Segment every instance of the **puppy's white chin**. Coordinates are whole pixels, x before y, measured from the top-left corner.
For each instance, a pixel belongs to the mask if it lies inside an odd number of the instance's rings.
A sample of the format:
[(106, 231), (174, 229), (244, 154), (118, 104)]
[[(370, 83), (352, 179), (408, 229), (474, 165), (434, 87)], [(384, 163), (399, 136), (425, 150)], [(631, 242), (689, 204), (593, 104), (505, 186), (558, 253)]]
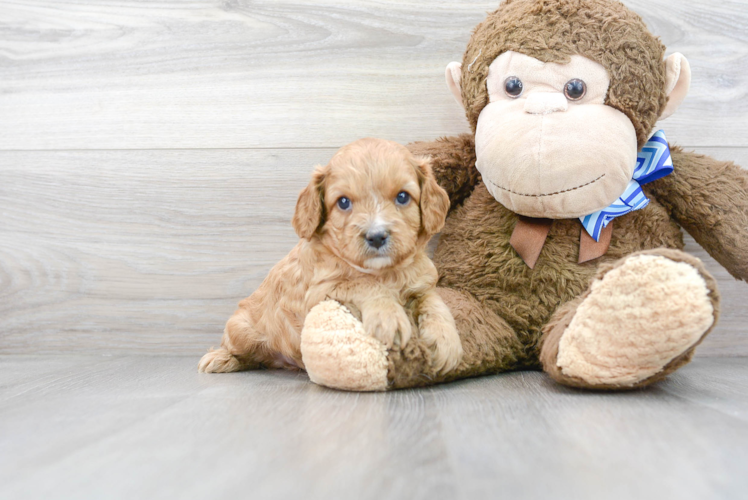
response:
[(391, 257), (376, 257), (365, 260), (363, 264), (365, 268), (370, 269), (378, 270), (392, 265), (392, 261)]

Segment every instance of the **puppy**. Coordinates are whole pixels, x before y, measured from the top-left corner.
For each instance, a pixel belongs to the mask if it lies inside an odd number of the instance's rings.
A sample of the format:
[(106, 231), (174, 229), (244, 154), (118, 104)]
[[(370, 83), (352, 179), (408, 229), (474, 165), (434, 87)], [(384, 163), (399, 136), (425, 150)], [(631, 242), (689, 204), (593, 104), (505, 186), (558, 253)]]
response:
[(449, 204), (448, 194), (435, 182), (428, 160), (414, 157), (405, 147), (394, 142), (367, 138), (341, 148), (326, 167), (317, 166), (310, 183), (300, 194), (292, 223), (301, 240), (291, 252), (273, 268), (257, 290), (239, 304), (239, 308), (227, 322), (220, 348), (204, 355), (199, 364), (199, 372), (230, 372), (261, 367), (303, 369), (300, 348), (300, 335), (308, 310), (327, 298), (336, 299), (362, 320), (365, 332), (391, 348), (395, 345), (406, 346), (415, 328), (422, 339), (432, 346), (434, 370), (444, 373), (456, 367), (462, 356), (462, 348), (452, 315), (436, 291), (437, 270), (424, 251), (429, 239), (443, 227)]

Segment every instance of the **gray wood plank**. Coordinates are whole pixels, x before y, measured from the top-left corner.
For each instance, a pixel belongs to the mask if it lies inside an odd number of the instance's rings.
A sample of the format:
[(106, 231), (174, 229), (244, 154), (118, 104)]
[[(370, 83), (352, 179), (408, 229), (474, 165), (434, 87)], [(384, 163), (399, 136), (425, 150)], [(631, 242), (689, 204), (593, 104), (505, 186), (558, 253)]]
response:
[(657, 389), (713, 409), (735, 418), (748, 421), (748, 400), (745, 396), (748, 392), (748, 378), (745, 373), (748, 368), (748, 359), (741, 357), (736, 357), (707, 363), (698, 362), (689, 367), (689, 377), (673, 377), (658, 385)]
[(0, 399), (5, 400), (15, 395), (21, 394), (47, 382), (47, 378), (54, 380), (62, 372), (66, 371), (79, 360), (82, 365), (90, 363), (93, 358), (89, 355), (74, 355), (67, 353), (64, 357), (48, 356), (41, 359), (32, 355), (17, 355), (10, 357), (0, 357), (0, 370), (3, 374), (0, 378)]
[[(198, 354), (219, 341), (223, 325), (238, 301), (256, 289), (271, 267), (298, 241), (289, 223), (298, 191), (306, 184), (313, 164), (327, 162), (334, 149), (304, 150), (72, 151), (52, 152), (0, 152), (0, 311), (0, 353), (52, 353), (61, 352)], [(721, 323), (699, 349), (699, 355), (748, 355), (748, 285), (731, 277), (689, 238), (688, 250), (703, 259), (718, 280), (724, 297)], [(703, 151), (748, 165), (748, 149), (720, 148)]]
[[(6, 0), (0, 3), (0, 55), (2, 62), (0, 92), (0, 149), (337, 147), (363, 136), (379, 136), (404, 142), (424, 140), (468, 130), (461, 110), (452, 100), (443, 81), (444, 66), (452, 60), (460, 60), (471, 30), (498, 2), (394, 1), (349, 0), (345, 2), (277, 1), (244, 2), (106, 1)], [(743, 1), (657, 0), (628, 0), (672, 51), (681, 51), (690, 59), (694, 75), (692, 90), (681, 111), (665, 124), (669, 137), (686, 146), (745, 146), (748, 129), (748, 41), (746, 34), (748, 12)]]
[[(742, 498), (748, 486), (748, 421), (732, 411), (748, 404), (748, 363), (746, 359), (699, 359), (650, 390), (627, 393), (591, 393), (559, 387), (541, 373), (521, 372), (481, 378), (425, 389), (383, 394), (361, 394), (332, 391), (311, 384), (303, 373), (271, 371), (216, 375), (196, 374), (196, 358), (119, 357), (69, 358), (69, 366), (51, 379), (42, 373), (33, 388), (8, 398), (6, 362), (18, 366), (18, 356), (0, 357), (0, 498), (223, 498), (249, 495), (253, 498), (465, 498), (488, 497), (581, 499)], [(25, 356), (24, 364), (45, 363), (45, 356)], [(726, 395), (718, 408), (708, 400)]]
[(0, 211), (3, 220), (0, 229), (0, 352), (55, 352), (59, 350), (105, 351), (130, 350), (198, 353), (218, 341), (226, 319), (238, 301), (256, 288), (268, 272), (298, 241), (290, 223), (298, 192), (306, 185), (314, 164), (328, 161), (334, 150), (131, 151), (0, 153)]

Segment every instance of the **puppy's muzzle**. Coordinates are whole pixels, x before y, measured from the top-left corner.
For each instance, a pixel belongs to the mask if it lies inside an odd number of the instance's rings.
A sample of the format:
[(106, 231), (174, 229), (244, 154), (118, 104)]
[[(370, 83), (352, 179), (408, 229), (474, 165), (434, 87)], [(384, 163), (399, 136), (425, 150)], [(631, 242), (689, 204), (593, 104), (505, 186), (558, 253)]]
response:
[(374, 249), (378, 250), (387, 244), (390, 235), (388, 231), (376, 230), (378, 231), (370, 231), (366, 233), (364, 237), (368, 246)]

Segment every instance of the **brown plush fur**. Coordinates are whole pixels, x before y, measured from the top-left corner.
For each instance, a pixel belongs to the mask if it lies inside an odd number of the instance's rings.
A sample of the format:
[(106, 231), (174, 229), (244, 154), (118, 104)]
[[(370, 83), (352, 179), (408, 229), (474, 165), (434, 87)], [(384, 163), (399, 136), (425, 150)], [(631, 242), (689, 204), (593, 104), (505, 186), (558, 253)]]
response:
[(389, 353), (388, 381), (391, 389), (431, 385), (431, 384), (520, 368), (524, 365), (521, 361), (523, 347), (512, 328), (501, 317), (478, 301), (470, 293), (448, 288), (438, 288), (438, 292), (453, 313), (458, 331), (466, 334), (461, 337), (464, 353), (462, 360), (457, 369), (445, 374), (439, 374), (432, 368), (429, 345), (417, 338), (412, 340), (403, 350), (394, 350)]
[[(431, 154), (435, 174), (458, 206), (451, 212), (441, 236), (434, 259), (440, 274), (439, 291), (455, 317), (465, 352), (462, 362), (456, 370), (445, 376), (434, 375), (422, 353), (428, 350), (415, 340), (401, 353), (391, 353), (389, 375), (393, 387), (419, 386), (466, 377), (521, 368), (541, 368), (540, 353), (541, 339), (544, 327), (552, 328), (565, 318), (571, 321), (562, 311), (573, 311), (593, 278), (629, 255), (646, 250), (653, 250), (679, 261), (692, 262), (707, 282), (712, 295), (716, 315), (719, 309), (719, 298), (714, 280), (697, 260), (680, 252), (672, 257), (665, 248), (683, 249), (683, 237), (674, 215), (666, 207), (681, 204), (678, 200), (690, 200), (690, 213), (710, 214), (713, 219), (709, 225), (695, 221), (689, 227), (693, 233), (708, 235), (711, 228), (721, 228), (711, 239), (704, 235), (706, 249), (724, 262), (737, 263), (727, 268), (744, 280), (748, 275), (740, 266), (746, 262), (745, 247), (724, 246), (724, 234), (732, 234), (735, 241), (746, 237), (744, 219), (748, 213), (748, 175), (738, 167), (674, 149), (675, 170), (680, 172), (677, 190), (661, 181), (643, 186), (651, 202), (646, 208), (616, 219), (610, 250), (601, 259), (577, 265), (581, 227), (577, 220), (562, 220), (554, 222), (535, 270), (529, 269), (508, 243), (518, 216), (496, 202), (483, 185), (473, 163), (460, 164), (460, 158), (474, 159), (471, 136), (465, 135), (458, 138), (441, 139), (432, 143), (416, 143), (410, 147), (422, 154)], [(697, 195), (687, 187), (714, 170), (722, 173), (719, 182), (712, 179), (721, 189), (701, 191)], [(635, 385), (639, 387), (659, 380), (691, 359), (693, 348), (672, 362), (659, 374)], [(581, 386), (585, 384), (556, 377), (559, 382)], [(714, 205), (727, 208), (717, 214), (710, 211)], [(465, 200), (464, 195), (474, 181), (476, 186)], [(454, 147), (467, 148), (457, 152)], [(691, 166), (684, 163), (693, 158)]]
[[(406, 348), (414, 327), (419, 330), (419, 341), (428, 348), (431, 369), (437, 372), (449, 371), (460, 361), (462, 350), (453, 319), (435, 290), (437, 275), (435, 267), (426, 255), (425, 246), (431, 236), (442, 228), (448, 207), (448, 195), (436, 184), (427, 160), (416, 158), (403, 146), (388, 141), (363, 139), (341, 149), (327, 166), (317, 168), (308, 187), (300, 194), (293, 223), (302, 241), (274, 268), (256, 291), (242, 303), (227, 324), (220, 349), (210, 351), (200, 362), (199, 371), (223, 372), (262, 367), (303, 368), (300, 346), (300, 334), (305, 317), (311, 308), (327, 298), (335, 299), (360, 315), (365, 332), (390, 348), (396, 344)], [(386, 243), (378, 249), (367, 243), (366, 236), (374, 230), (388, 233)], [(395, 199), (403, 190), (411, 196), (408, 202), (400, 203)], [(346, 209), (337, 205), (342, 196), (351, 202)]]
[[(577, 264), (581, 226), (577, 220), (555, 220), (534, 270), (527, 266), (508, 243), (518, 216), (497, 202), (487, 190), (477, 169), (474, 134), (410, 144), (411, 151), (431, 157), (436, 178), (449, 195), (452, 207), (433, 259), (439, 270), (439, 293), (452, 311), (463, 342), (464, 358), (456, 370), (441, 376), (428, 367), (429, 348), (416, 339), (403, 350), (390, 353), (388, 377), (392, 387), (410, 387), (519, 368), (544, 369), (558, 382), (579, 387), (609, 389), (640, 387), (656, 382), (692, 359), (695, 345), (673, 358), (660, 372), (626, 387), (591, 383), (563, 375), (556, 364), (559, 342), (594, 279), (620, 266), (632, 255), (650, 253), (693, 266), (706, 283), (715, 321), (719, 312), (719, 297), (714, 280), (697, 259), (683, 253), (682, 226), (737, 279), (748, 280), (748, 173), (736, 165), (672, 148), (674, 173), (642, 187), (650, 200), (648, 207), (615, 219), (610, 248), (603, 257), (581, 264)], [(513, 50), (546, 62), (566, 62), (577, 53), (605, 66), (612, 80), (605, 103), (623, 112), (632, 121), (640, 149), (666, 105), (664, 46), (648, 32), (640, 17), (615, 0), (507, 0), (475, 29), (463, 58), (461, 84), (463, 104), (474, 133), (479, 115), (488, 102), (486, 83), (490, 63), (503, 52)]]
[(738, 280), (748, 280), (748, 195), (748, 176), (745, 170), (731, 162), (718, 161), (706, 156), (684, 151), (678, 147), (672, 147), (671, 151), (675, 170), (672, 174), (653, 182), (648, 189), (667, 209), (675, 220), (704, 248)]
[(436, 143), (416, 142), (407, 146), (413, 154), (430, 157), (432, 161), (432, 169), (439, 182), (440, 186), (447, 192), (450, 200), (450, 210), (457, 208), (471, 193), (475, 185), (481, 178), (480, 174), (475, 167), (476, 160), (474, 136), (469, 134), (463, 134), (458, 136), (441, 138)]
[[(714, 313), (714, 323), (701, 337), (698, 342), (685, 352), (668, 363), (660, 372), (633, 385), (607, 384), (598, 384), (593, 388), (603, 390), (623, 390), (639, 388), (663, 379), (668, 375), (690, 361), (697, 345), (712, 331), (719, 317), (720, 305), (720, 297), (715, 279), (704, 268), (703, 263), (696, 258), (677, 250), (667, 249), (657, 249), (635, 253), (631, 255), (655, 255), (662, 256), (677, 262), (684, 262), (694, 267), (700, 274), (706, 284)], [(569, 302), (558, 309), (544, 329), (540, 359), (544, 369), (553, 379), (566, 385), (583, 388), (589, 388), (590, 384), (583, 380), (577, 378), (564, 375), (556, 363), (561, 338), (574, 317), (576, 310), (585, 298), (591, 293), (589, 289), (584, 294)], [(625, 258), (613, 263), (600, 266), (596, 277), (600, 278), (613, 269), (620, 266), (626, 259)]]
[(659, 39), (650, 34), (640, 17), (619, 2), (607, 0), (505, 0), (487, 19), (476, 27), (463, 58), (461, 83), (462, 97), (468, 120), (475, 132), (479, 114), (488, 102), (486, 83), (490, 63), (504, 52), (515, 51), (546, 62), (566, 63), (571, 55), (582, 55), (604, 66), (608, 71), (611, 81), (606, 103), (624, 113), (632, 122), (636, 131), (639, 147), (643, 146), (667, 102), (664, 86), (665, 81), (664, 46)]
[[(539, 368), (539, 347), (543, 328), (560, 305), (584, 293), (601, 264), (613, 262), (634, 252), (663, 247), (683, 249), (682, 235), (663, 207), (654, 200), (644, 209), (617, 219), (609, 251), (600, 259), (583, 264), (577, 264), (581, 226), (576, 220), (557, 220), (552, 227), (535, 269), (530, 269), (508, 243), (518, 216), (495, 201), (480, 182), (470, 197), (448, 218), (434, 257), (440, 276), (440, 292), (453, 313), (460, 332), (465, 352), (462, 363), (450, 378), (521, 367)], [(510, 352), (485, 360), (486, 353), (503, 345), (511, 346)], [(475, 321), (491, 324), (491, 328), (473, 328)], [(511, 338), (496, 345), (496, 336)], [(397, 366), (398, 377), (407, 369), (403, 366)], [(453, 291), (464, 292), (457, 298)], [(511, 359), (511, 365), (506, 365), (507, 358)]]
[[(674, 174), (643, 187), (651, 202), (646, 208), (616, 219), (610, 249), (602, 258), (583, 264), (576, 264), (581, 227), (577, 220), (562, 220), (554, 222), (535, 270), (530, 270), (508, 243), (518, 216), (499, 204), (486, 190), (474, 165), (475, 153), (471, 135), (466, 135), (429, 142), (410, 145), (415, 152), (431, 155), (435, 175), (457, 206), (448, 216), (434, 259), (440, 274), (439, 291), (454, 315), (465, 351), (462, 363), (446, 377), (433, 374), (419, 356), (419, 342), (414, 342), (401, 354), (390, 354), (390, 378), (394, 388), (423, 385), (483, 374), (521, 368), (540, 369), (540, 347), (544, 327), (557, 328), (560, 322), (572, 318), (563, 311), (573, 312), (592, 279), (624, 257), (640, 251), (653, 249), (668, 257), (666, 248), (683, 249), (681, 222), (714, 257), (718, 259), (739, 279), (747, 279), (748, 246), (745, 221), (748, 216), (748, 174), (737, 166), (673, 148)], [(710, 286), (716, 315), (719, 309), (719, 298), (714, 280), (697, 260), (680, 253), (675, 260), (693, 263)], [(694, 351), (690, 350), (672, 361), (661, 373), (635, 385), (640, 387), (659, 380), (690, 360)], [(590, 386), (562, 377), (554, 377), (560, 382), (578, 386)]]
[[(673, 148), (674, 173), (642, 187), (651, 201), (646, 208), (615, 218), (609, 250), (602, 257), (578, 264), (581, 226), (577, 218), (554, 221), (534, 269), (529, 269), (509, 243), (519, 216), (496, 201), (477, 172), (474, 134), (466, 134), (408, 146), (415, 153), (431, 157), (434, 176), (450, 197), (451, 208), (433, 259), (439, 270), (439, 294), (451, 311), (462, 341), (465, 356), (453, 371), (441, 372), (433, 368), (431, 344), (418, 335), (400, 349), (396, 348), (387, 353), (389, 388), (414, 387), (513, 369), (545, 369), (555, 381), (571, 386), (598, 389), (628, 389), (653, 384), (692, 359), (694, 348), (713, 328), (719, 313), (719, 297), (715, 281), (696, 258), (683, 253), (681, 225), (738, 279), (748, 280), (748, 174), (737, 166)], [(480, 114), (488, 102), (486, 83), (490, 63), (503, 52), (512, 50), (547, 62), (566, 63), (573, 54), (582, 55), (605, 66), (610, 76), (610, 85), (605, 103), (630, 117), (641, 149), (666, 104), (664, 48), (658, 39), (650, 34), (639, 17), (620, 3), (612, 0), (507, 0), (474, 31), (463, 60), (461, 82), (463, 104), (474, 133)], [(559, 353), (564, 338), (571, 344), (574, 337), (564, 337), (575, 318), (583, 318), (583, 311), (596, 307), (596, 318), (604, 317), (605, 307), (583, 300), (596, 297), (589, 292), (593, 280), (623, 274), (629, 264), (655, 260), (663, 267), (685, 269), (697, 287), (700, 316), (687, 325), (693, 328), (683, 345), (676, 343), (673, 351), (657, 349), (662, 345), (652, 343), (652, 350), (662, 355), (650, 370), (635, 372), (619, 384), (605, 383), (605, 378), (578, 371), (586, 380), (561, 373)], [(629, 341), (639, 349), (630, 357), (638, 362), (636, 352), (647, 354), (646, 341), (636, 336)], [(650, 275), (636, 268), (627, 275), (646, 280)], [(598, 321), (584, 331), (594, 333), (607, 326)], [(616, 289), (621, 294), (636, 294), (640, 288)], [(669, 325), (667, 317), (658, 317), (658, 324)], [(672, 285), (664, 298), (673, 297)]]

